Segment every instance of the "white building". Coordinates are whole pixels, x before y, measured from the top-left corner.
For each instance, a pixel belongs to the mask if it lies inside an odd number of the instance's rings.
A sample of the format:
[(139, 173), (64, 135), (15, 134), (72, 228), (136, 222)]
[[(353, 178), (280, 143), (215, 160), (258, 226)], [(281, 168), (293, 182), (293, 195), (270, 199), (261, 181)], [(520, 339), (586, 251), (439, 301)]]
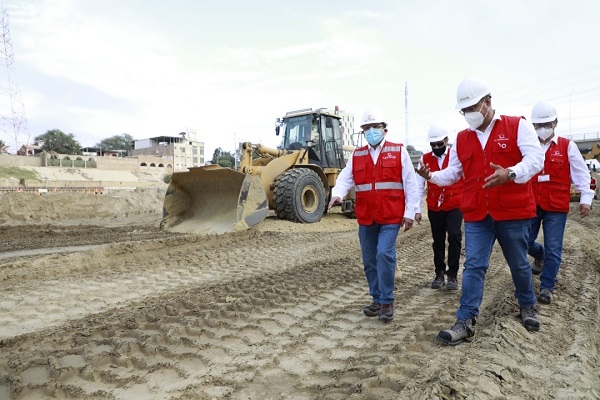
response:
[(182, 132), (177, 136), (162, 136), (139, 140), (134, 140), (134, 147), (130, 155), (134, 156), (145, 155), (152, 155), (160, 157), (166, 164), (173, 165), (173, 172), (184, 171), (189, 167), (197, 167), (205, 165), (205, 154), (204, 156), (205, 143), (197, 141), (195, 131), (188, 130), (187, 132)]

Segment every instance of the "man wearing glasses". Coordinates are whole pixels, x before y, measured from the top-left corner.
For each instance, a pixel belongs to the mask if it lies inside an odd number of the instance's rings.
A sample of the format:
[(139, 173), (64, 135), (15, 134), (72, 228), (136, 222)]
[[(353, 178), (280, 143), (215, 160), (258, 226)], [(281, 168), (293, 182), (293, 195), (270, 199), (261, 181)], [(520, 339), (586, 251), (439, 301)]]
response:
[[(558, 122), (556, 109), (550, 102), (542, 101), (535, 104), (532, 110), (531, 120), (539, 138), (542, 148), (545, 152), (544, 168), (532, 180), (537, 208), (537, 215), (532, 219), (529, 237), (529, 255), (533, 257), (534, 261), (531, 265), (533, 273), (538, 276), (541, 272), (538, 302), (549, 304), (552, 300), (557, 277), (562, 259), (563, 237), (570, 205), (570, 185), (572, 181), (581, 193), (579, 211), (582, 218), (588, 216), (590, 212), (594, 191), (590, 189), (590, 173), (576, 144), (572, 141), (562, 137), (555, 136), (555, 129)], [(543, 245), (536, 241), (541, 225), (543, 225), (544, 238)]]
[(342, 199), (354, 186), (356, 194), (355, 212), (359, 227), (358, 232), (365, 275), (373, 302), (362, 309), (365, 316), (376, 317), (385, 323), (393, 319), (394, 292), (396, 264), (396, 240), (401, 226), (406, 231), (412, 228), (415, 212), (419, 198), (416, 183), (416, 175), (408, 152), (403, 145), (386, 140), (387, 128), (386, 120), (379, 111), (369, 110), (364, 113), (360, 126), (365, 136), (368, 145), (356, 149), (345, 167), (340, 173), (333, 189), (328, 209), (337, 204), (341, 204)]
[[(431, 285), (431, 289), (440, 289), (445, 286), (449, 290), (458, 290), (457, 278), (462, 241), (462, 234), (461, 230), (463, 216), (460, 210), (460, 202), (462, 197), (464, 180), (462, 178), (457, 182), (449, 186), (439, 186), (422, 178), (421, 176), (417, 176), (417, 184), (419, 191), (419, 199), (423, 199), (425, 191), (425, 183), (427, 182), (427, 194), (426, 198), (427, 212), (433, 239), (433, 245), (435, 277)], [(428, 130), (428, 138), (432, 151), (424, 154), (419, 161), (419, 165), (427, 165), (432, 172), (441, 170), (447, 167), (449, 162), (448, 134), (447, 130), (434, 123)], [(416, 212), (415, 221), (420, 224), (422, 216), (421, 201)], [(445, 260), (446, 236), (448, 240), (448, 260), (447, 265)]]
[(520, 311), (521, 324), (529, 331), (537, 331), (540, 327), (536, 307), (537, 300), (533, 288), (532, 273), (527, 256), (528, 246), (529, 221), (536, 213), (535, 201), (530, 180), (543, 166), (544, 154), (532, 124), (523, 118), (500, 115), (492, 108), (491, 93), (485, 81), (475, 77), (468, 77), (460, 83), (457, 90), (457, 108), (470, 127), (458, 133), (456, 143), (451, 149), (449, 165), (445, 170), (431, 172), (428, 166), (421, 166), (417, 172), (424, 178), (440, 186), (449, 186), (464, 176), (464, 191), (461, 203), (465, 227), (465, 248), (466, 258), (462, 278), (462, 290), (459, 307), (456, 313), (457, 320), (452, 328), (440, 331), (437, 337), (442, 343), (453, 345), (469, 340), (475, 335), (474, 326), (483, 297), (485, 277), (494, 243), (498, 241), (510, 270)]

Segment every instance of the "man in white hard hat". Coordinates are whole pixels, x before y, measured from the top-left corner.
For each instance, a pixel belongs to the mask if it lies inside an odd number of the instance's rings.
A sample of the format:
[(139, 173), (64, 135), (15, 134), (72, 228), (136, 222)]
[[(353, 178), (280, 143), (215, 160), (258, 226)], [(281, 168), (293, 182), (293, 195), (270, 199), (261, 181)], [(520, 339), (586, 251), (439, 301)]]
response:
[(418, 173), (426, 179), (440, 186), (447, 186), (457, 182), (463, 175), (465, 180), (461, 208), (464, 217), (466, 258), (462, 276), (462, 290), (459, 307), (456, 313), (457, 320), (453, 327), (439, 332), (437, 338), (445, 344), (456, 345), (473, 337), (475, 323), (483, 297), (485, 277), (494, 241), (498, 240), (510, 270), (520, 311), (521, 324), (529, 331), (537, 331), (540, 327), (536, 306), (537, 301), (533, 287), (532, 273), (527, 256), (530, 219), (536, 215), (536, 208), (530, 180), (542, 168), (544, 155), (532, 124), (523, 118), (500, 115), (492, 108), (491, 93), (485, 81), (475, 76), (463, 80), (457, 88), (457, 108), (470, 127), (458, 133), (457, 139), (451, 150), (449, 165), (445, 170), (431, 172), (428, 166), (419, 168)]
[(368, 144), (355, 150), (347, 164), (340, 174), (333, 189), (328, 209), (340, 203), (351, 189), (355, 188), (356, 197), (355, 212), (359, 228), (358, 232), (362, 254), (364, 271), (372, 300), (371, 304), (363, 308), (363, 313), (367, 316), (378, 316), (381, 321), (386, 322), (393, 320), (393, 313), (396, 260), (396, 240), (401, 226), (406, 231), (412, 228), (418, 201), (418, 192), (416, 184), (416, 175), (409, 155), (403, 144), (386, 141), (387, 127), (386, 120), (378, 110), (370, 110), (365, 112), (361, 120), (361, 128)]
[[(460, 210), (460, 203), (463, 192), (463, 179), (449, 186), (442, 187), (427, 181), (418, 174), (417, 181), (420, 202), (416, 211), (415, 221), (420, 224), (422, 216), (421, 204), (425, 191), (425, 184), (427, 184), (427, 194), (426, 198), (427, 212), (433, 239), (433, 245), (435, 277), (431, 285), (431, 289), (439, 289), (445, 286), (449, 290), (458, 290), (457, 278), (462, 241), (462, 222), (463, 216)], [(428, 165), (431, 171), (437, 171), (446, 168), (449, 162), (448, 133), (446, 129), (434, 123), (428, 130), (428, 140), (432, 150), (421, 157), (418, 165)], [(448, 241), (448, 263), (445, 259), (446, 237)]]
[[(594, 192), (590, 187), (590, 173), (577, 146), (573, 141), (555, 135), (555, 130), (558, 122), (556, 108), (550, 102), (542, 101), (535, 104), (532, 110), (531, 120), (536, 131), (545, 154), (544, 168), (532, 180), (537, 208), (537, 214), (531, 221), (531, 228), (529, 236), (529, 255), (533, 257), (534, 261), (531, 265), (534, 275), (540, 275), (540, 291), (538, 297), (539, 302), (548, 304), (552, 301), (554, 289), (562, 258), (563, 237), (570, 205), (570, 192), (571, 180), (581, 193), (579, 211), (582, 218), (589, 215), (593, 198)], [(541, 224), (543, 225), (544, 239), (544, 246), (536, 241)]]

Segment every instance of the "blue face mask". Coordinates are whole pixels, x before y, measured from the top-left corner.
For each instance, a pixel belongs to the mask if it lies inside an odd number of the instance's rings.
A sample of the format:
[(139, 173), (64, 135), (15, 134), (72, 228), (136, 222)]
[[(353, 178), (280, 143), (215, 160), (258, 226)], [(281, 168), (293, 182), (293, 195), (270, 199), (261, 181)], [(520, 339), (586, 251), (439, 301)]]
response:
[(374, 128), (370, 128), (365, 132), (365, 136), (368, 143), (372, 146), (378, 145), (382, 140), (383, 140), (384, 136), (382, 129)]

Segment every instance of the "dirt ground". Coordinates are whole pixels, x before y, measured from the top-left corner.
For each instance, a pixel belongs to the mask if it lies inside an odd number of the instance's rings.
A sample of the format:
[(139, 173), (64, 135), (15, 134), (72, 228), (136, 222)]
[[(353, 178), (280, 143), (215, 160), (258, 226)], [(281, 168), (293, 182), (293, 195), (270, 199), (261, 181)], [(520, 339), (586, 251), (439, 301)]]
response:
[(41, 196), (21, 193), (4, 194), (0, 200), (0, 399), (394, 399), (600, 399), (599, 313), (600, 263), (600, 212), (594, 209), (592, 217), (580, 220), (573, 202), (565, 236), (564, 259), (553, 304), (539, 306), (542, 329), (530, 334), (519, 323), (510, 274), (497, 244), (494, 249), (475, 341), (454, 347), (439, 345), (434, 338), (438, 331), (452, 325), (460, 293), (429, 289), (433, 274), (431, 240), (428, 222), (399, 235), (395, 319), (388, 325), (362, 315), (362, 306), (370, 301), (361, 263), (356, 221), (333, 212), (317, 224), (303, 225), (269, 218), (250, 230), (213, 236), (171, 234), (159, 230), (164, 191), (151, 189), (105, 195), (53, 193)]

